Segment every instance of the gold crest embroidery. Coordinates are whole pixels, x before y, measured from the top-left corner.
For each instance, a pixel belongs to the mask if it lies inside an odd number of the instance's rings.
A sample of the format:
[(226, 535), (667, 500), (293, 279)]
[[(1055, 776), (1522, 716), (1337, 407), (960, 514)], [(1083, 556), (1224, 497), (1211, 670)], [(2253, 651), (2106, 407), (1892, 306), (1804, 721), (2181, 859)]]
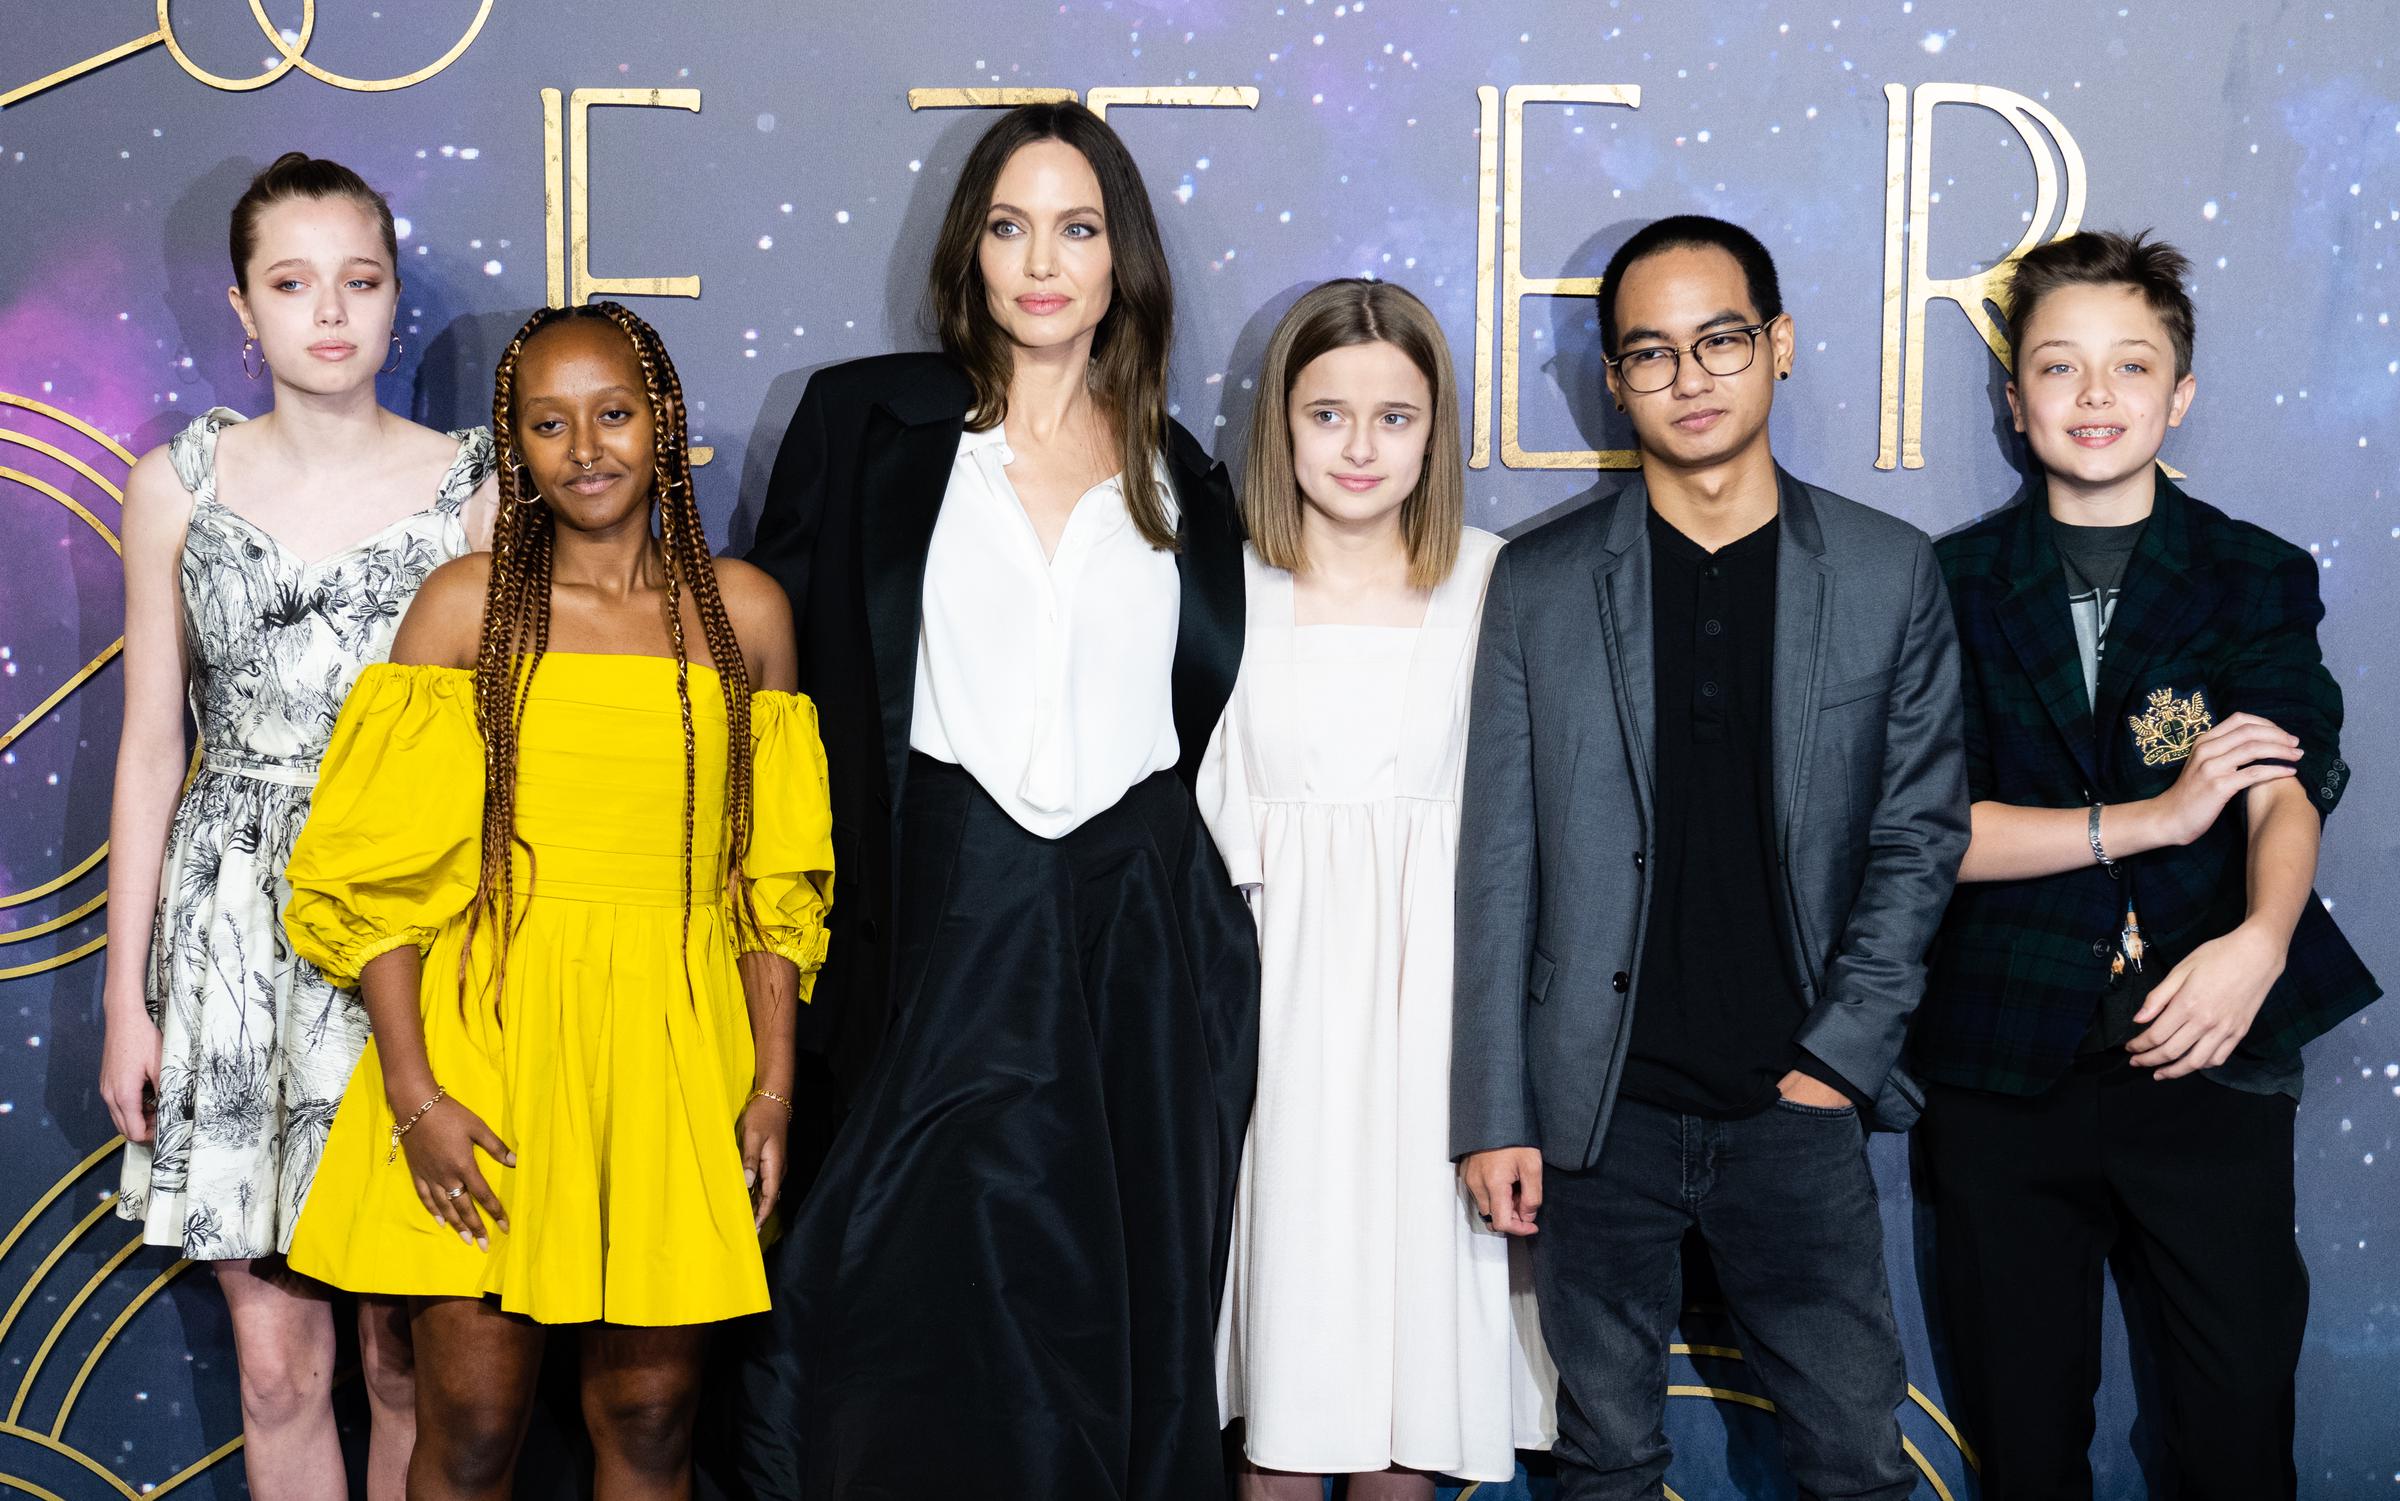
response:
[(2160, 687), (2149, 692), (2147, 713), (2129, 716), (2129, 723), (2145, 765), (2156, 766), (2184, 761), (2190, 754), (2197, 739), (2215, 724), (2201, 691), (2195, 690), (2188, 698), (2178, 699), (2171, 687)]

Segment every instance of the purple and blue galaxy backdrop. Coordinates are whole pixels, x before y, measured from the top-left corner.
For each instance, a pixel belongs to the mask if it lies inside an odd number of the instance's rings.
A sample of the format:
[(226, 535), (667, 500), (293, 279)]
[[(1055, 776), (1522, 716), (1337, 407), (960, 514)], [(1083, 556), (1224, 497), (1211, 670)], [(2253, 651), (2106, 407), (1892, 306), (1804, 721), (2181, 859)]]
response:
[[(983, 111), (909, 108), (910, 89), (1248, 87), (1254, 107), (1111, 107), (1153, 190), (1181, 297), (1171, 393), (1181, 420), (1238, 465), (1266, 334), (1300, 288), (1345, 273), (1402, 281), (1442, 316), (1464, 376), (1489, 361), (1459, 419), (1490, 423), (1492, 460), (1468, 477), (1472, 521), (1503, 530), (1572, 502), (1597, 476), (1502, 462), (1508, 412), (1526, 452), (1627, 448), (1601, 391), (1589, 298), (1502, 295), (1511, 257), (1529, 278), (1591, 277), (1638, 220), (1696, 210), (1749, 224), (1777, 255), (1801, 354), (1774, 421), (1779, 455), (1798, 474), (1941, 532), (2007, 500), (2016, 484), (1996, 361), (1954, 303), (1933, 302), (1923, 338), (1922, 467), (1878, 468), (1887, 357), (1897, 386), (1907, 352), (1885, 336), (1887, 216), (1904, 244), (1908, 195), (1886, 196), (1894, 103), (1907, 154), (1926, 148), (1925, 274), (1969, 277), (2059, 220), (2038, 194), (2037, 160), (2083, 198), (2083, 225), (2159, 231), (2193, 256), (2199, 399), (2164, 454), (2196, 493), (2310, 548), (2322, 566), (2325, 653), (2346, 694), (2353, 787), (2328, 831), (2320, 891), (2376, 971), (2400, 976), (2400, 776), (2391, 637), (2400, 631), (2400, 329), (2400, 20), (2383, 0), (2042, 0), (1664, 4), (1662, 0), (894, 0), (871, 6), (498, 0), (456, 60), (404, 88), (343, 88), (297, 68), (256, 90), (213, 87), (275, 66), (276, 51), (236, 0), (186, 0), (171, 19), (186, 67), (159, 42), (0, 107), (0, 940), (0, 1396), (0, 1493), (63, 1497), (243, 1494), (229, 1334), (215, 1290), (104, 1211), (117, 1171), (97, 1090), (107, 814), (118, 719), (121, 577), (111, 542), (126, 464), (212, 404), (260, 410), (227, 301), (226, 212), (254, 170), (288, 148), (341, 159), (388, 193), (400, 221), (404, 355), (381, 387), (388, 405), (442, 428), (488, 421), (491, 363), (581, 232), (596, 276), (699, 277), (701, 296), (631, 298), (674, 350), (708, 463), (698, 485), (720, 545), (742, 546), (805, 374), (834, 360), (929, 343), (920, 289), (935, 225)], [(2298, 1438), (2303, 1495), (2326, 1500), (2400, 1493), (2400, 1023), (2386, 1005), (2313, 1045), (2298, 1134), (2299, 1236), (2315, 1275)], [(1792, 1494), (1742, 1362), (1706, 1353), (1676, 1359), (1671, 1485), (1689, 1501)], [(265, 11), (312, 65), (358, 82), (426, 72), (477, 20), (480, 0), (270, 0)], [(1935, 1498), (1972, 1494), (1967, 1464), (1945, 1423), (1903, 1143), (1876, 1142), (1889, 1260), (1917, 1393), (1901, 1417)], [(163, 12), (144, 0), (0, 1), (0, 95), (158, 31)], [(598, 107), (565, 176), (589, 176), (589, 222), (545, 214), (545, 89), (696, 89), (699, 110)], [(1519, 195), (1481, 186), (1480, 87), (1633, 85), (1639, 103), (1525, 103)], [(2112, 1316), (2094, 1462), (2104, 1497), (2146, 1495), (2139, 1391)], [(1986, 85), (2049, 110), (2074, 149), (1972, 104), (1934, 109), (1930, 144), (1911, 123), (1913, 90), (1930, 83)], [(1740, 1334), (1703, 1310), (1685, 1328), (1692, 1345), (1738, 1346)], [(1499, 378), (1512, 320), (1522, 361), (1514, 387)], [(1497, 252), (1479, 276), (1479, 223)]]

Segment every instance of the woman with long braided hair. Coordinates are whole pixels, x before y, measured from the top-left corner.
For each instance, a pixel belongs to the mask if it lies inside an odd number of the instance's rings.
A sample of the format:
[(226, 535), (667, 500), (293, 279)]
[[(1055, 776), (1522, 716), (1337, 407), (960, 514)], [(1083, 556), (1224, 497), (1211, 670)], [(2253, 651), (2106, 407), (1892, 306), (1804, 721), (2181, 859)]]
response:
[(793, 1016), (825, 954), (832, 860), (825, 764), (812, 703), (794, 692), (796, 650), (783, 593), (758, 569), (710, 558), (693, 494), (681, 387), (654, 330), (623, 307), (608, 303), (535, 314), (502, 355), (494, 393), (501, 501), (493, 553), (438, 569), (402, 625), (390, 665), (364, 675), (335, 728), (315, 809), (292, 857), (286, 926), (298, 951), (363, 993), (375, 1033), (337, 1119), (292, 1248), (293, 1264), (340, 1288), (412, 1297), (421, 1426), (408, 1487), (413, 1498), (506, 1496), (549, 1324), (581, 1324), (583, 1400), (603, 1499), (685, 1495), (706, 1326), (768, 1306), (757, 1230), (776, 1203), (791, 1107)]

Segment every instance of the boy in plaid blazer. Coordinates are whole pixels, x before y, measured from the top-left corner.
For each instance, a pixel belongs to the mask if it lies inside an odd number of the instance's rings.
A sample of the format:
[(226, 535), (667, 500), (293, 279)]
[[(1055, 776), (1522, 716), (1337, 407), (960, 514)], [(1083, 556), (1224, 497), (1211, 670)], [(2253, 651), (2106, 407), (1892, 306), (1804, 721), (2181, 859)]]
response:
[(1960, 636), (1973, 833), (1912, 1032), (1911, 1059), (1930, 1096), (1918, 1138), (1934, 1204), (1939, 1291), (1969, 1440), (1979, 1450), (1986, 1499), (2089, 1497), (2103, 1263), (2114, 1259), (2132, 1303), (2154, 1308), (2165, 1337), (2151, 1352), (2170, 1404), (2161, 1429), (2183, 1496), (2258, 1500), (2295, 1495), (2293, 1389), (2307, 1306), (2307, 1275), (2294, 1241), (2293, 1145), (2302, 1045), (2368, 1004), (2380, 991), (2311, 890), (2322, 821), (2342, 795), (2341, 693), (2320, 659), (2318, 568), (2308, 553), (2181, 492), (2154, 460), (2194, 396), (2186, 259), (2167, 245), (2085, 232), (2030, 251), (2014, 273), (2012, 413), (2042, 471), (2009, 506), (1936, 544)]

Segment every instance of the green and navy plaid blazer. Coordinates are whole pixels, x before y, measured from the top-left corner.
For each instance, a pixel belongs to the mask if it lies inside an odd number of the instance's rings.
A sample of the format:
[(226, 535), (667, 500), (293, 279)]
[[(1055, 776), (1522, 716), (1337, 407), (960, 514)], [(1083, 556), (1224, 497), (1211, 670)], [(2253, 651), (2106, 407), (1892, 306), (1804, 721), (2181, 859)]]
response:
[[(2242, 710), (2270, 719), (2302, 742), (2298, 777), (2322, 818), (2338, 803), (2349, 773), (2339, 754), (2342, 694), (2322, 662), (2315, 630), (2323, 615), (2316, 561), (2305, 551), (2185, 494), (2161, 473), (2153, 513), (2129, 562), (2112, 618), (2096, 696), (2088, 695), (2042, 483), (2029, 484), (2010, 505), (1936, 543), (1961, 642), (1968, 780), (1972, 799), (2059, 809), (2143, 799), (2167, 790), (2183, 766), (2160, 755), (2160, 724), (2204, 707), (2211, 723)], [(1953, 1085), (2013, 1094), (2037, 1093), (2067, 1072), (2106, 984), (2128, 895), (2142, 922), (2146, 970), (2162, 975), (2200, 944), (2230, 931), (2246, 915), (2246, 817), (2239, 799), (2195, 842), (2036, 879), (1959, 884), (1932, 952), (1926, 997), (1914, 1019), (1909, 1056), (1920, 1075)], [(2304, 907), (2286, 964), (2239, 1051), (2282, 1059), (2377, 998), (2380, 988), (2314, 897)]]

